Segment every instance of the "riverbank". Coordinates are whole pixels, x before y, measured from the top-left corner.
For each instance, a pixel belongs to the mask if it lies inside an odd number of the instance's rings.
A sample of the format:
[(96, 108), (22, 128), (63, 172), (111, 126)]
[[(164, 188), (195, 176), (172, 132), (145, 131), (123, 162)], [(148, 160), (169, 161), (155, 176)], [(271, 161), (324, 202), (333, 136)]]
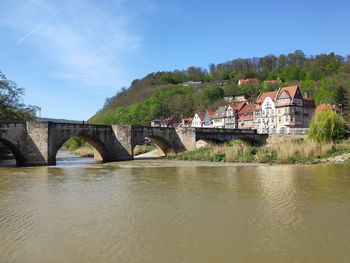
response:
[(302, 164), (325, 163), (329, 162), (332, 163), (349, 162), (350, 154), (350, 141), (348, 140), (336, 144), (332, 143), (319, 144), (309, 140), (306, 138), (281, 138), (271, 141), (266, 145), (261, 147), (251, 146), (244, 142), (240, 141), (233, 141), (220, 145), (208, 145), (193, 151), (189, 151), (181, 153), (170, 153), (166, 159), (173, 160), (209, 161), (218, 162), (235, 162), (248, 163), (246, 162), (265, 163), (294, 164)]

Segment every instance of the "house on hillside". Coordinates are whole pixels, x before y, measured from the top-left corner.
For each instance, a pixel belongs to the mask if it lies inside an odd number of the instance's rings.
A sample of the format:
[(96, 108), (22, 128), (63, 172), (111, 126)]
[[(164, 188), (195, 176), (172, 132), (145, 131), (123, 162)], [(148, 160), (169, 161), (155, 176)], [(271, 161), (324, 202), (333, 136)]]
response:
[(299, 86), (282, 87), (276, 91), (262, 93), (257, 97), (254, 113), (254, 124), (257, 129), (258, 133), (305, 133), (314, 114), (315, 108), (314, 101), (302, 96)]
[(244, 79), (239, 79), (238, 84), (238, 86), (245, 84), (259, 84), (259, 80), (256, 78), (248, 78)]
[(193, 119), (194, 118), (189, 117), (191, 118), (183, 118), (181, 121), (181, 122), (179, 126), (182, 127), (191, 127)]
[(212, 124), (213, 128), (225, 128), (225, 124), (226, 110), (227, 106), (220, 106), (216, 111), (212, 119)]
[(247, 99), (246, 99), (244, 94), (240, 94), (238, 95), (226, 95), (224, 96), (224, 100), (227, 102), (247, 102)]
[(225, 118), (225, 128), (230, 129), (234, 129), (238, 128), (238, 115), (239, 111), (243, 108), (246, 103), (247, 102), (234, 102), (236, 103), (231, 103), (226, 107)]
[(186, 87), (192, 86), (193, 87), (197, 87), (199, 86), (204, 82), (200, 81), (186, 81), (188, 82), (184, 82), (177, 85), (180, 85)]
[(152, 120), (151, 123), (151, 127), (161, 127), (161, 124), (162, 120), (160, 119), (154, 119), (156, 120)]
[(208, 110), (204, 111), (201, 112), (197, 113), (196, 113), (192, 119), (191, 127), (211, 127), (212, 125), (211, 121), (211, 117), (208, 111)]
[(245, 104), (242, 108), (238, 113), (238, 128), (241, 129), (250, 129), (254, 128), (254, 114), (255, 104)]
[(275, 79), (277, 80), (266, 80), (263, 82), (263, 86), (265, 87), (272, 86), (277, 86), (279, 87), (282, 83), (283, 82), (279, 79)]
[(215, 109), (208, 109), (205, 111), (207, 111), (210, 118), (210, 124), (206, 126), (202, 126), (205, 127), (212, 128), (213, 126), (213, 119), (215, 115), (216, 111)]
[(177, 127), (180, 123), (181, 121), (175, 116), (171, 116), (167, 118), (160, 120), (162, 119), (156, 119), (152, 121), (151, 122), (151, 127)]
[(342, 111), (341, 108), (340, 108), (333, 104), (329, 104), (323, 103), (319, 105), (318, 105), (315, 110), (315, 113), (322, 112), (320, 111), (326, 110), (330, 110), (341, 116), (342, 115)]

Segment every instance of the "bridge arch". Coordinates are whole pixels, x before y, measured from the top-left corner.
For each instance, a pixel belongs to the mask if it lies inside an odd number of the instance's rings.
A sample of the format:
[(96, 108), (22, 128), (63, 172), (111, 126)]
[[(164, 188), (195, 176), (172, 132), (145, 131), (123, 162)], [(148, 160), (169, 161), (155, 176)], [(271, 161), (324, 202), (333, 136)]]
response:
[(143, 145), (148, 142), (156, 146), (160, 153), (160, 156), (165, 155), (170, 152), (168, 151), (174, 150), (173, 146), (169, 141), (168, 139), (164, 137), (165, 136), (151, 134), (141, 138), (139, 135), (139, 138), (136, 140), (134, 140), (132, 148), (132, 152), (134, 152), (135, 147), (138, 145)]
[(27, 162), (27, 161), (24, 154), (21, 151), (19, 147), (14, 144), (14, 143), (9, 140), (2, 138), (0, 138), (0, 142), (7, 147), (8, 150), (11, 151), (11, 152), (15, 158), (16, 162), (16, 166), (25, 166)]
[(94, 159), (97, 161), (106, 162), (110, 159), (110, 154), (105, 144), (96, 136), (89, 134), (81, 133), (77, 133), (79, 134), (73, 134), (69, 136), (65, 136), (60, 138), (56, 141), (53, 144), (51, 150), (49, 150), (49, 164), (53, 164), (52, 165), (56, 164), (56, 157), (59, 150), (63, 145), (64, 143), (73, 137), (79, 137), (85, 140), (86, 141), (93, 147), (94, 151)]
[(170, 142), (165, 138), (161, 136), (157, 135), (151, 135), (147, 137), (156, 145), (156, 146), (165, 156), (170, 150), (174, 149), (173, 148)]

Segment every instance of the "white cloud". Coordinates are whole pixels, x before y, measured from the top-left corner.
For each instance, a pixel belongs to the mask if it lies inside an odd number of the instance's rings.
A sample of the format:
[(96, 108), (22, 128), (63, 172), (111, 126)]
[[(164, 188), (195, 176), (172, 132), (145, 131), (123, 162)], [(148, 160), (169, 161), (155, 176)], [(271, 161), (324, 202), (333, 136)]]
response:
[(130, 1), (115, 0), (103, 1), (81, 0), (72, 0), (64, 2), (59, 1), (30, 0), (15, 4), (14, 1), (8, 1), (5, 14), (0, 19), (0, 24), (11, 28), (18, 36), (17, 43), (19, 47), (24, 45), (40, 51), (43, 55), (44, 59), (48, 59), (54, 63), (56, 71), (50, 73), (53, 77), (71, 81), (75, 81), (89, 88), (95, 92), (102, 88), (115, 89), (122, 86), (127, 86), (130, 79), (129, 73), (125, 70), (128, 56), (142, 47), (142, 37), (137, 34), (133, 33), (132, 25), (137, 16), (143, 12), (151, 12), (155, 7), (149, 2), (134, 2), (130, 11)]

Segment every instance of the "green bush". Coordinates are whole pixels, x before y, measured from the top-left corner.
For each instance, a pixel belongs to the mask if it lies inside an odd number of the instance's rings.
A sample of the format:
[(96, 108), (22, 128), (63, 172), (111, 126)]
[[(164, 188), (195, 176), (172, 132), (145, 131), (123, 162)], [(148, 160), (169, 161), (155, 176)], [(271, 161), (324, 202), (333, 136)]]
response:
[(72, 137), (63, 144), (63, 147), (67, 149), (68, 150), (72, 151), (77, 149), (83, 146), (87, 146), (88, 145), (86, 141), (85, 143), (85, 140), (79, 137)]
[(323, 110), (315, 115), (310, 125), (308, 133), (308, 137), (313, 140), (319, 143), (325, 143), (331, 141), (336, 142), (344, 138), (346, 133), (346, 127), (344, 121), (334, 112), (330, 110)]

